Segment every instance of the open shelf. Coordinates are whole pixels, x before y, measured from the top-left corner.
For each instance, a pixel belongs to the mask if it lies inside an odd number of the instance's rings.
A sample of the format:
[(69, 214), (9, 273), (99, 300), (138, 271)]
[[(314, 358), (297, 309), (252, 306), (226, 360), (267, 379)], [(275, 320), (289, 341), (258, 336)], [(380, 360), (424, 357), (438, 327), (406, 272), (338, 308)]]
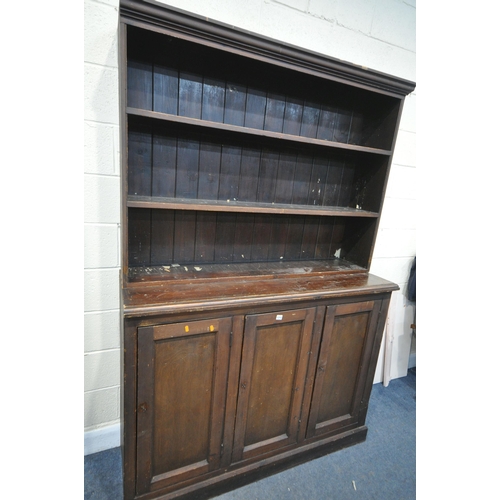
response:
[(212, 212), (223, 212), (273, 214), (338, 216), (353, 217), (378, 217), (378, 213), (364, 210), (341, 207), (331, 207), (266, 203), (243, 202), (230, 200), (223, 201), (213, 200), (200, 200), (154, 197), (132, 196), (128, 196), (127, 205), (130, 208), (171, 209), (198, 211), (201, 210)]
[[(370, 256), (370, 244), (374, 236), (377, 218), (342, 217), (222, 212), (128, 208), (129, 227), (128, 238), (128, 263), (130, 268), (136, 267), (147, 268), (153, 266), (192, 265), (196, 266), (217, 264), (272, 263), (284, 263), (300, 261), (320, 261), (342, 259), (350, 265), (367, 269)], [(237, 272), (239, 268), (232, 266), (232, 271)]]
[(260, 279), (265, 276), (274, 277), (292, 277), (300, 275), (317, 276), (334, 273), (361, 272), (366, 271), (362, 267), (355, 265), (344, 260), (336, 259), (314, 261), (266, 262), (257, 262), (222, 264), (195, 264), (182, 265), (175, 263), (168, 265), (161, 265), (130, 267), (128, 276), (130, 283), (169, 280), (200, 280), (218, 278), (232, 280), (239, 280), (242, 276), (249, 280), (253, 277)]
[[(204, 128), (200, 130), (161, 121), (145, 120), (141, 117), (129, 116), (128, 129), (128, 202), (132, 200), (131, 196), (169, 199), (177, 199), (185, 206), (185, 200), (212, 200), (214, 204), (206, 206), (217, 209), (222, 202), (253, 203), (259, 207), (270, 208), (272, 213), (276, 213), (275, 205), (289, 205), (309, 207), (315, 212), (319, 206), (325, 210), (334, 207), (337, 213), (346, 208), (348, 215), (367, 216), (369, 212), (376, 214), (381, 210), (381, 191), (388, 174), (389, 156), (332, 148), (324, 149), (308, 143), (298, 147), (295, 143), (268, 138), (249, 136)], [(233, 204), (235, 211), (244, 206)]]
[(401, 96), (320, 76), (314, 71), (299, 71), (259, 58), (248, 57), (215, 44), (204, 44), (185, 38), (128, 25), (127, 32), (123, 117), (126, 124), (124, 195), (124, 266), (126, 279), (132, 282), (199, 277), (273, 275), (272, 268), (300, 274), (312, 261), (318, 272), (360, 272), (369, 268), (394, 146), (395, 134), (401, 110)]
[(281, 134), (287, 137), (298, 136), (316, 141), (353, 145), (384, 151), (392, 150), (394, 133), (398, 118), (400, 99), (298, 72), (282, 67), (166, 35), (129, 27), (127, 88), (129, 112), (153, 111), (159, 115), (147, 115), (172, 120), (173, 115), (184, 118), (245, 128), (249, 134), (256, 130)]
[(259, 129), (204, 120), (140, 109), (128, 107), (127, 110), (128, 115), (146, 118), (196, 127), (200, 127), (209, 129), (242, 134), (258, 137), (273, 139), (277, 139), (300, 145), (311, 145), (329, 148), (333, 148), (350, 151), (356, 151), (387, 156), (391, 154), (391, 150), (386, 150), (363, 146), (349, 144), (322, 139), (303, 137), (299, 135), (295, 135)]

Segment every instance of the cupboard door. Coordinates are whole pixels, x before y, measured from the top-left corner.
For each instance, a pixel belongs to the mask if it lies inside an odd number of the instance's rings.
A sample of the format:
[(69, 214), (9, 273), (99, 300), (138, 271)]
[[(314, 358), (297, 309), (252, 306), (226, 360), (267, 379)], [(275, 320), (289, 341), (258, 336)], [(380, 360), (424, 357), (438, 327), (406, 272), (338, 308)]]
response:
[(380, 301), (368, 301), (350, 304), (334, 305), (327, 307), (323, 334), (317, 367), (307, 432), (307, 438), (315, 437), (348, 426), (357, 424), (367, 377), (380, 308)]
[(247, 315), (245, 323), (244, 337), (233, 454), (233, 462), (253, 457), (297, 442), (308, 359), (315, 313), (315, 308), (306, 309), (267, 314)]
[(138, 397), (137, 420), (137, 495), (148, 492), (218, 469), (220, 461), (228, 368), (231, 327), (231, 318), (209, 320), (138, 328)]

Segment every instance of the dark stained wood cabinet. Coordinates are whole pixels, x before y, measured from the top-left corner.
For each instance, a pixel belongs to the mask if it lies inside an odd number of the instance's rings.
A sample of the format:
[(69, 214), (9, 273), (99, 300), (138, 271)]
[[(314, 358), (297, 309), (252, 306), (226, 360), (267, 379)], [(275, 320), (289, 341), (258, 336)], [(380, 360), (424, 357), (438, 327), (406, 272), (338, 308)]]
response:
[(260, 37), (153, 3), (137, 0), (120, 1), (122, 165), (123, 455), (125, 499), (207, 498), (323, 454), (363, 441), (366, 435), (365, 418), (391, 293), (398, 286), (368, 273), (404, 99), (415, 84)]

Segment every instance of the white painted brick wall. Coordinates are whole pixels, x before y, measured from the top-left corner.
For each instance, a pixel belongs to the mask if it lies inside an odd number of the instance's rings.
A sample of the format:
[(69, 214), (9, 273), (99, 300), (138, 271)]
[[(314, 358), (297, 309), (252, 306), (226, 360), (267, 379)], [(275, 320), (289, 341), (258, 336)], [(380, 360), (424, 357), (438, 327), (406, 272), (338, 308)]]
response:
[(120, 170), (119, 151), (119, 127), (115, 125), (104, 124), (97, 122), (86, 121), (84, 125), (84, 156), (85, 172), (89, 174), (118, 175)]
[[(119, 242), (120, 216), (118, 62), (117, 46), (118, 0), (85, 0), (84, 21), (85, 32), (84, 49), (84, 232), (85, 236), (84, 307), (85, 359), (85, 429), (98, 434), (99, 429), (117, 423), (120, 414), (119, 317)], [(411, 80), (415, 80), (415, 0), (162, 0), (165, 4), (310, 50)], [(392, 372), (393, 377), (405, 376), (409, 344), (409, 327), (413, 314), (404, 297), (409, 268), (416, 249), (416, 91), (406, 99), (382, 218), (372, 263), (372, 272), (397, 283), (402, 289), (398, 292)], [(381, 354), (375, 381), (381, 381)]]
[[(118, 43), (118, 0), (85, 0), (84, 9), (84, 212), (84, 393), (84, 425), (86, 430), (95, 429), (118, 422), (120, 415), (120, 290), (119, 285), (120, 247), (120, 171), (119, 148)], [(97, 444), (93, 451), (103, 449)]]
[(112, 424), (119, 420), (120, 416), (120, 388), (118, 386), (99, 390), (85, 392), (84, 397), (84, 418), (86, 429), (92, 429)]
[(86, 353), (111, 349), (120, 349), (120, 324), (121, 318), (119, 310), (87, 312), (84, 318), (84, 331), (85, 335), (84, 344), (84, 348)]

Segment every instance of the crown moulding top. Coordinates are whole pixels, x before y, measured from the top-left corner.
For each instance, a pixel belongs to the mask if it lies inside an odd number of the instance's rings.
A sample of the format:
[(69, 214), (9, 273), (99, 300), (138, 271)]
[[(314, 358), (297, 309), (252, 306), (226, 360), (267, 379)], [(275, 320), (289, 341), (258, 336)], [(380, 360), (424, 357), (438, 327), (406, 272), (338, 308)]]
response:
[(325, 78), (392, 95), (404, 97), (415, 89), (414, 82), (356, 65), (245, 31), (222, 23), (213, 21), (160, 4), (142, 0), (120, 0), (120, 14), (122, 21), (132, 24), (147, 26), (166, 31), (173, 36), (177, 36), (217, 46), (221, 49), (250, 56), (263, 61), (288, 67)]

